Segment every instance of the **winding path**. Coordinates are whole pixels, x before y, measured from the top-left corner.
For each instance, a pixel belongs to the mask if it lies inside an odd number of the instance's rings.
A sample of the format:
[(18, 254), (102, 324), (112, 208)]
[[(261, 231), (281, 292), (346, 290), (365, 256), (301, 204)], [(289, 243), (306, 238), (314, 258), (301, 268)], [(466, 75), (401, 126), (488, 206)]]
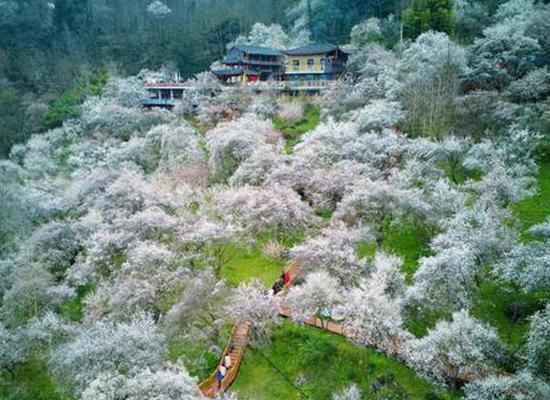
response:
[[(230, 339), (220, 358), (220, 360), (216, 368), (209, 377), (199, 384), (199, 389), (204, 396), (211, 398), (215, 398), (229, 388), (236, 378), (242, 361), (253, 325), (250, 321), (243, 320), (238, 322), (233, 331)], [(340, 335), (344, 335), (344, 330), (342, 326), (331, 321), (325, 321), (313, 315), (305, 324), (318, 327)], [(292, 263), (285, 271), (289, 276), (289, 282), (279, 294), (284, 294), (292, 284), (298, 273), (300, 266), (298, 263)], [(224, 361), (226, 355), (231, 356), (231, 365), (221, 383), (221, 387), (218, 386), (216, 375)], [(284, 317), (289, 318), (293, 317), (290, 307), (279, 306), (279, 314)]]
[[(209, 377), (198, 385), (203, 395), (210, 398), (214, 398), (229, 388), (236, 378), (242, 361), (253, 325), (252, 322), (243, 320), (238, 323), (235, 327), (229, 342), (222, 355), (219, 363), (215, 370)], [(323, 320), (317, 316), (313, 316), (304, 323), (307, 325), (314, 326), (334, 333), (340, 335), (347, 336), (343, 326), (332, 321)], [(221, 390), (219, 390), (216, 375), (227, 353), (231, 358), (231, 368), (229, 368), (221, 384)], [(299, 271), (300, 265), (294, 262), (284, 271), (291, 276), (288, 283), (279, 294), (284, 294), (292, 284)], [(280, 305), (279, 308), (279, 314), (284, 317), (288, 318), (292, 318), (292, 310), (288, 307)], [(473, 380), (471, 376), (462, 374), (457, 376), (456, 379), (465, 383)], [(393, 345), (394, 355), (398, 355), (400, 347), (396, 341)]]

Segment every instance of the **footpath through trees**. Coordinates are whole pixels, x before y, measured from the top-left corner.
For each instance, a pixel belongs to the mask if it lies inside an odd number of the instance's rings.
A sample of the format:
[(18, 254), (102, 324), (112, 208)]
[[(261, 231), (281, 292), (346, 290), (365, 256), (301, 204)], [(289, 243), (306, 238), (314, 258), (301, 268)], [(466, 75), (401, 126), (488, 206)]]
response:
[[(200, 383), (199, 387), (203, 395), (210, 398), (215, 398), (219, 396), (229, 388), (236, 378), (254, 325), (251, 321), (242, 320), (237, 323), (234, 329), (228, 344), (221, 356), (219, 364), (209, 377)], [(307, 325), (314, 326), (342, 336), (347, 336), (344, 326), (333, 321), (323, 319), (317, 316), (313, 316), (304, 322)], [(288, 276), (288, 281), (277, 295), (282, 295), (286, 293), (299, 273), (300, 265), (297, 263), (292, 263), (285, 271)], [(279, 305), (279, 315), (288, 318), (292, 318), (292, 309), (283, 305)], [(230, 367), (225, 369), (227, 371), (219, 383), (218, 379), (218, 374), (222, 367), (225, 367), (225, 361), (228, 354), (230, 358)], [(401, 347), (397, 340), (393, 346), (393, 352), (394, 356), (399, 356)], [(457, 379), (463, 383), (471, 382), (473, 377), (467, 376), (461, 376)]]

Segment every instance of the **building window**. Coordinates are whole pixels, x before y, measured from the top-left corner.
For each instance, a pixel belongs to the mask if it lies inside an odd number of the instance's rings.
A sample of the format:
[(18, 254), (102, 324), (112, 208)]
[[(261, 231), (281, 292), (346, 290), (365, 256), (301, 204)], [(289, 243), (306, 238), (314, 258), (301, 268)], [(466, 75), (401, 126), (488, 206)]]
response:
[(308, 70), (310, 70), (310, 71), (314, 69), (314, 65), (315, 63), (314, 59), (308, 59), (307, 62)]
[(326, 59), (321, 59), (321, 71), (324, 71), (326, 67)]
[(294, 60), (292, 61), (293, 69), (294, 71), (298, 71), (300, 66), (300, 60)]

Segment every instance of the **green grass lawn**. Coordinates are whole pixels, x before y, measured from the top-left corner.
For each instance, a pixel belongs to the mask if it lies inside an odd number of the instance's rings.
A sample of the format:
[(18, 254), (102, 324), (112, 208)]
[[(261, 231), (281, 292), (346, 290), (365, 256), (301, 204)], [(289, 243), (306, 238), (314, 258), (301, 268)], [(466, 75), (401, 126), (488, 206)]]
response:
[[(402, 257), (404, 261), (402, 269), (406, 276), (407, 282), (411, 282), (418, 265), (419, 258), (429, 255), (429, 243), (431, 236), (427, 230), (419, 227), (412, 222), (408, 222), (398, 225), (387, 224), (384, 228), (384, 235), (381, 246), (384, 251)], [(371, 242), (365, 242), (358, 247), (358, 255), (361, 257), (374, 257), (376, 246)]]
[(55, 386), (48, 374), (47, 369), (43, 361), (37, 359), (30, 360), (16, 367), (12, 376), (6, 373), (2, 374), (4, 379), (0, 380), (0, 399), (35, 400), (67, 400), (66, 397), (60, 396), (56, 393)]
[[(512, 286), (496, 281), (487, 275), (482, 278), (478, 293), (474, 300), (472, 311), (473, 315), (489, 323), (497, 329), (502, 340), (515, 348), (524, 344), (529, 327), (528, 316), (541, 309), (549, 297), (548, 293), (535, 292), (531, 293), (524, 293)], [(513, 206), (513, 211), (525, 229), (542, 222), (550, 215), (550, 162), (540, 164), (538, 179), (537, 179), (539, 191), (536, 195), (526, 199)], [(520, 315), (514, 319), (510, 310), (511, 306), (519, 309)], [(527, 233), (522, 236), (526, 240), (532, 240), (535, 238)]]
[[(433, 399), (452, 399), (459, 398), (459, 394), (439, 390), (417, 375), (414, 371), (403, 364), (373, 349), (357, 346), (340, 336), (312, 327), (300, 327), (286, 320), (283, 325), (274, 331), (271, 345), (267, 348), (247, 350), (239, 375), (232, 388), (241, 398), (262, 400), (275, 399), (292, 399), (309, 398), (318, 400), (331, 399), (333, 393), (353, 383), (358, 385), (367, 399), (426, 399), (431, 394), (440, 396)], [(377, 391), (374, 386), (381, 386)]]
[(298, 121), (294, 122), (282, 119), (278, 117), (274, 118), (273, 122), (276, 129), (283, 132), (286, 140), (285, 148), (288, 153), (291, 153), (293, 148), (300, 140), (302, 134), (315, 128), (320, 123), (320, 108), (313, 105), (305, 105), (303, 118)]
[(93, 291), (93, 286), (88, 285), (77, 288), (77, 295), (74, 299), (64, 303), (65, 304), (61, 305), (59, 313), (63, 316), (71, 320), (71, 321), (80, 322), (82, 319), (83, 314), (85, 305), (84, 300), (87, 294)]
[(538, 179), (537, 179), (539, 191), (536, 195), (526, 199), (513, 206), (516, 217), (520, 220), (524, 228), (540, 223), (550, 216), (550, 162), (547, 162), (540, 165)]
[[(477, 296), (475, 296), (472, 307), (472, 315), (488, 323), (492, 326), (496, 328), (502, 341), (510, 345), (513, 349), (517, 349), (525, 343), (529, 327), (528, 317), (538, 310), (543, 308), (545, 302), (543, 293), (531, 293), (527, 294), (520, 291), (510, 285), (507, 285), (502, 282), (496, 282), (488, 277), (482, 280)], [(516, 307), (517, 315), (515, 318), (512, 312), (512, 307)], [(548, 300), (548, 294), (545, 299)]]
[(270, 287), (279, 277), (287, 264), (287, 260), (267, 258), (263, 254), (260, 246), (251, 249), (241, 248), (231, 245), (226, 248), (228, 260), (222, 267), (220, 271), (220, 276), (233, 286), (237, 286), (241, 282), (255, 279), (259, 279), (266, 287)]

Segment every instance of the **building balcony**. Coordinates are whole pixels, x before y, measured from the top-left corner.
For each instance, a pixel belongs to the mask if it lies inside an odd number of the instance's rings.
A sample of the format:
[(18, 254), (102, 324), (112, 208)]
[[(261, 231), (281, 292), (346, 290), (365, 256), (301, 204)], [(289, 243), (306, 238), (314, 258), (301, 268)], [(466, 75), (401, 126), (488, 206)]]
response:
[(142, 100), (142, 105), (147, 108), (157, 107), (166, 108), (173, 108), (179, 99), (167, 98), (150, 98)]
[(262, 60), (247, 58), (243, 58), (239, 59), (225, 59), (221, 62), (226, 65), (253, 65), (262, 66), (283, 67), (287, 64), (283, 61), (279, 60), (280, 61), (274, 60)]

